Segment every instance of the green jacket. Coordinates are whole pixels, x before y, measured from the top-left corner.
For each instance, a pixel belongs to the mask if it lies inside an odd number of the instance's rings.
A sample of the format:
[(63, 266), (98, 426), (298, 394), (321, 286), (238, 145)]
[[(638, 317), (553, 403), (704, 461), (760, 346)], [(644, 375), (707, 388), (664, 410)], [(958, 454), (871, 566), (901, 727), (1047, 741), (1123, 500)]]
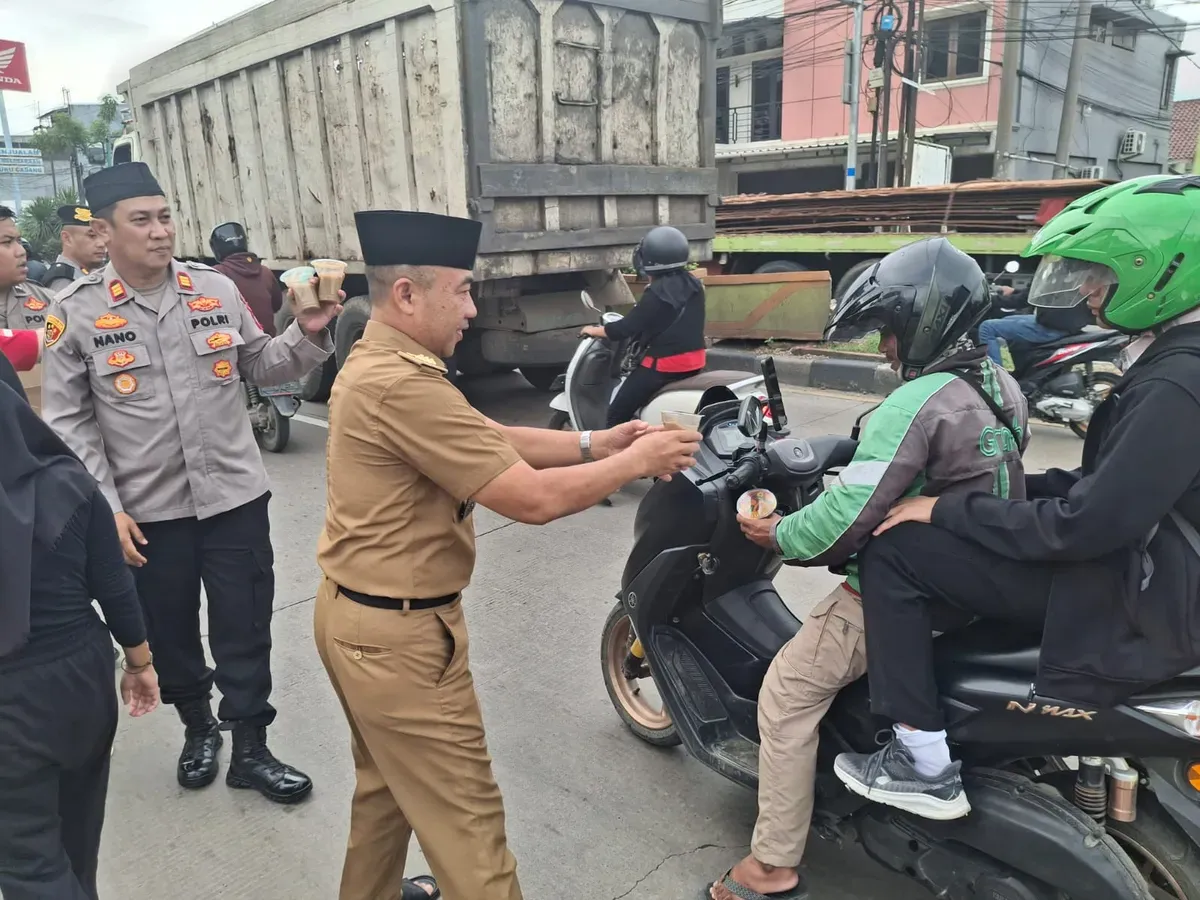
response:
[(948, 371), (929, 372), (895, 389), (867, 419), (854, 459), (812, 504), (782, 519), (775, 528), (775, 539), (785, 558), (816, 566), (846, 567), (849, 584), (858, 590), (857, 568), (852, 560), (897, 501), (907, 496), (984, 491), (1016, 499), (1024, 498), (1025, 482), (1021, 456), (1029, 440), (1027, 404), (1015, 379), (979, 352), (966, 360), (961, 355), (943, 363), (976, 375), (990, 395), (1010, 415), (1021, 438), (1020, 446), (971, 385)]

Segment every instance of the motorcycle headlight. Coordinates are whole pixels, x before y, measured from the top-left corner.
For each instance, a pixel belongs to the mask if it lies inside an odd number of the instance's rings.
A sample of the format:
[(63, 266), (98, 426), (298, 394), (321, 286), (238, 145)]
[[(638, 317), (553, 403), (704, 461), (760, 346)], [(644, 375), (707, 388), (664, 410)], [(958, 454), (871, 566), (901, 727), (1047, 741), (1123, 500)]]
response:
[(1154, 717), (1195, 739), (1200, 739), (1200, 700), (1178, 699), (1180, 700), (1168, 700), (1137, 706), (1138, 710)]

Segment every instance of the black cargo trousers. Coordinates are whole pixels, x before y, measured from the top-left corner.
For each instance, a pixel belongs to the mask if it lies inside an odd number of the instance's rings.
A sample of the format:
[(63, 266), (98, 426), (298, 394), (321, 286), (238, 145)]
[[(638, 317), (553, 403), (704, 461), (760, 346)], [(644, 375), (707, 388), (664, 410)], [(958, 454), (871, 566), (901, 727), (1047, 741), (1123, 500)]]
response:
[[(134, 572), (164, 703), (177, 705), (208, 698), (215, 682), (222, 695), (217, 717), (222, 721), (263, 727), (274, 721), (275, 711), (269, 702), (272, 685), (270, 657), (272, 647), (271, 626), (275, 582), (268, 506), (271, 495), (269, 491), (249, 503), (207, 519), (187, 518), (139, 524), (148, 545), (139, 548), (147, 562)], [(216, 669), (208, 667), (201, 638), (201, 585), (208, 600), (208, 641)]]

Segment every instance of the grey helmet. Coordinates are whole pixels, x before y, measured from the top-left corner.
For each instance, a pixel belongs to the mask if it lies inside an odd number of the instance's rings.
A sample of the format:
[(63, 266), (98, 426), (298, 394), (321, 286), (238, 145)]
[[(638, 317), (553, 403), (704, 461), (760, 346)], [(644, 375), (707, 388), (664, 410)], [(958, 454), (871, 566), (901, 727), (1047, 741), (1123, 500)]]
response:
[(679, 229), (669, 226), (659, 226), (650, 230), (641, 241), (634, 253), (634, 267), (640, 276), (661, 273), (685, 268), (689, 260), (689, 245), (686, 237)]

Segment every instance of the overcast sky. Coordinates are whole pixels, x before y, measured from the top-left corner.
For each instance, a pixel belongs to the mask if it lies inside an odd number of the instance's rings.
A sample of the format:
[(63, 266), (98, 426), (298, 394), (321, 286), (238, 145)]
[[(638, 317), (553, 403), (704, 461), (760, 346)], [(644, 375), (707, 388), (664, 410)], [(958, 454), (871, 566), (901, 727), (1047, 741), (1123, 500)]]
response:
[[(62, 88), (70, 90), (72, 102), (93, 102), (125, 80), (130, 67), (177, 44), (214, 23), (260, 4), (258, 0), (203, 0), (197, 3), (166, 4), (159, 0), (0, 0), (0, 38), (23, 41), (29, 48), (33, 94), (5, 93), (11, 128), (17, 133), (28, 133), (39, 111), (62, 104)], [(1184, 46), (1198, 54), (1190, 60), (1180, 60), (1176, 99), (1200, 97), (1200, 3), (1195, 0), (1158, 0), (1156, 7), (1197, 24), (1189, 32)], [(777, 5), (778, 0), (732, 0), (732, 6)]]

